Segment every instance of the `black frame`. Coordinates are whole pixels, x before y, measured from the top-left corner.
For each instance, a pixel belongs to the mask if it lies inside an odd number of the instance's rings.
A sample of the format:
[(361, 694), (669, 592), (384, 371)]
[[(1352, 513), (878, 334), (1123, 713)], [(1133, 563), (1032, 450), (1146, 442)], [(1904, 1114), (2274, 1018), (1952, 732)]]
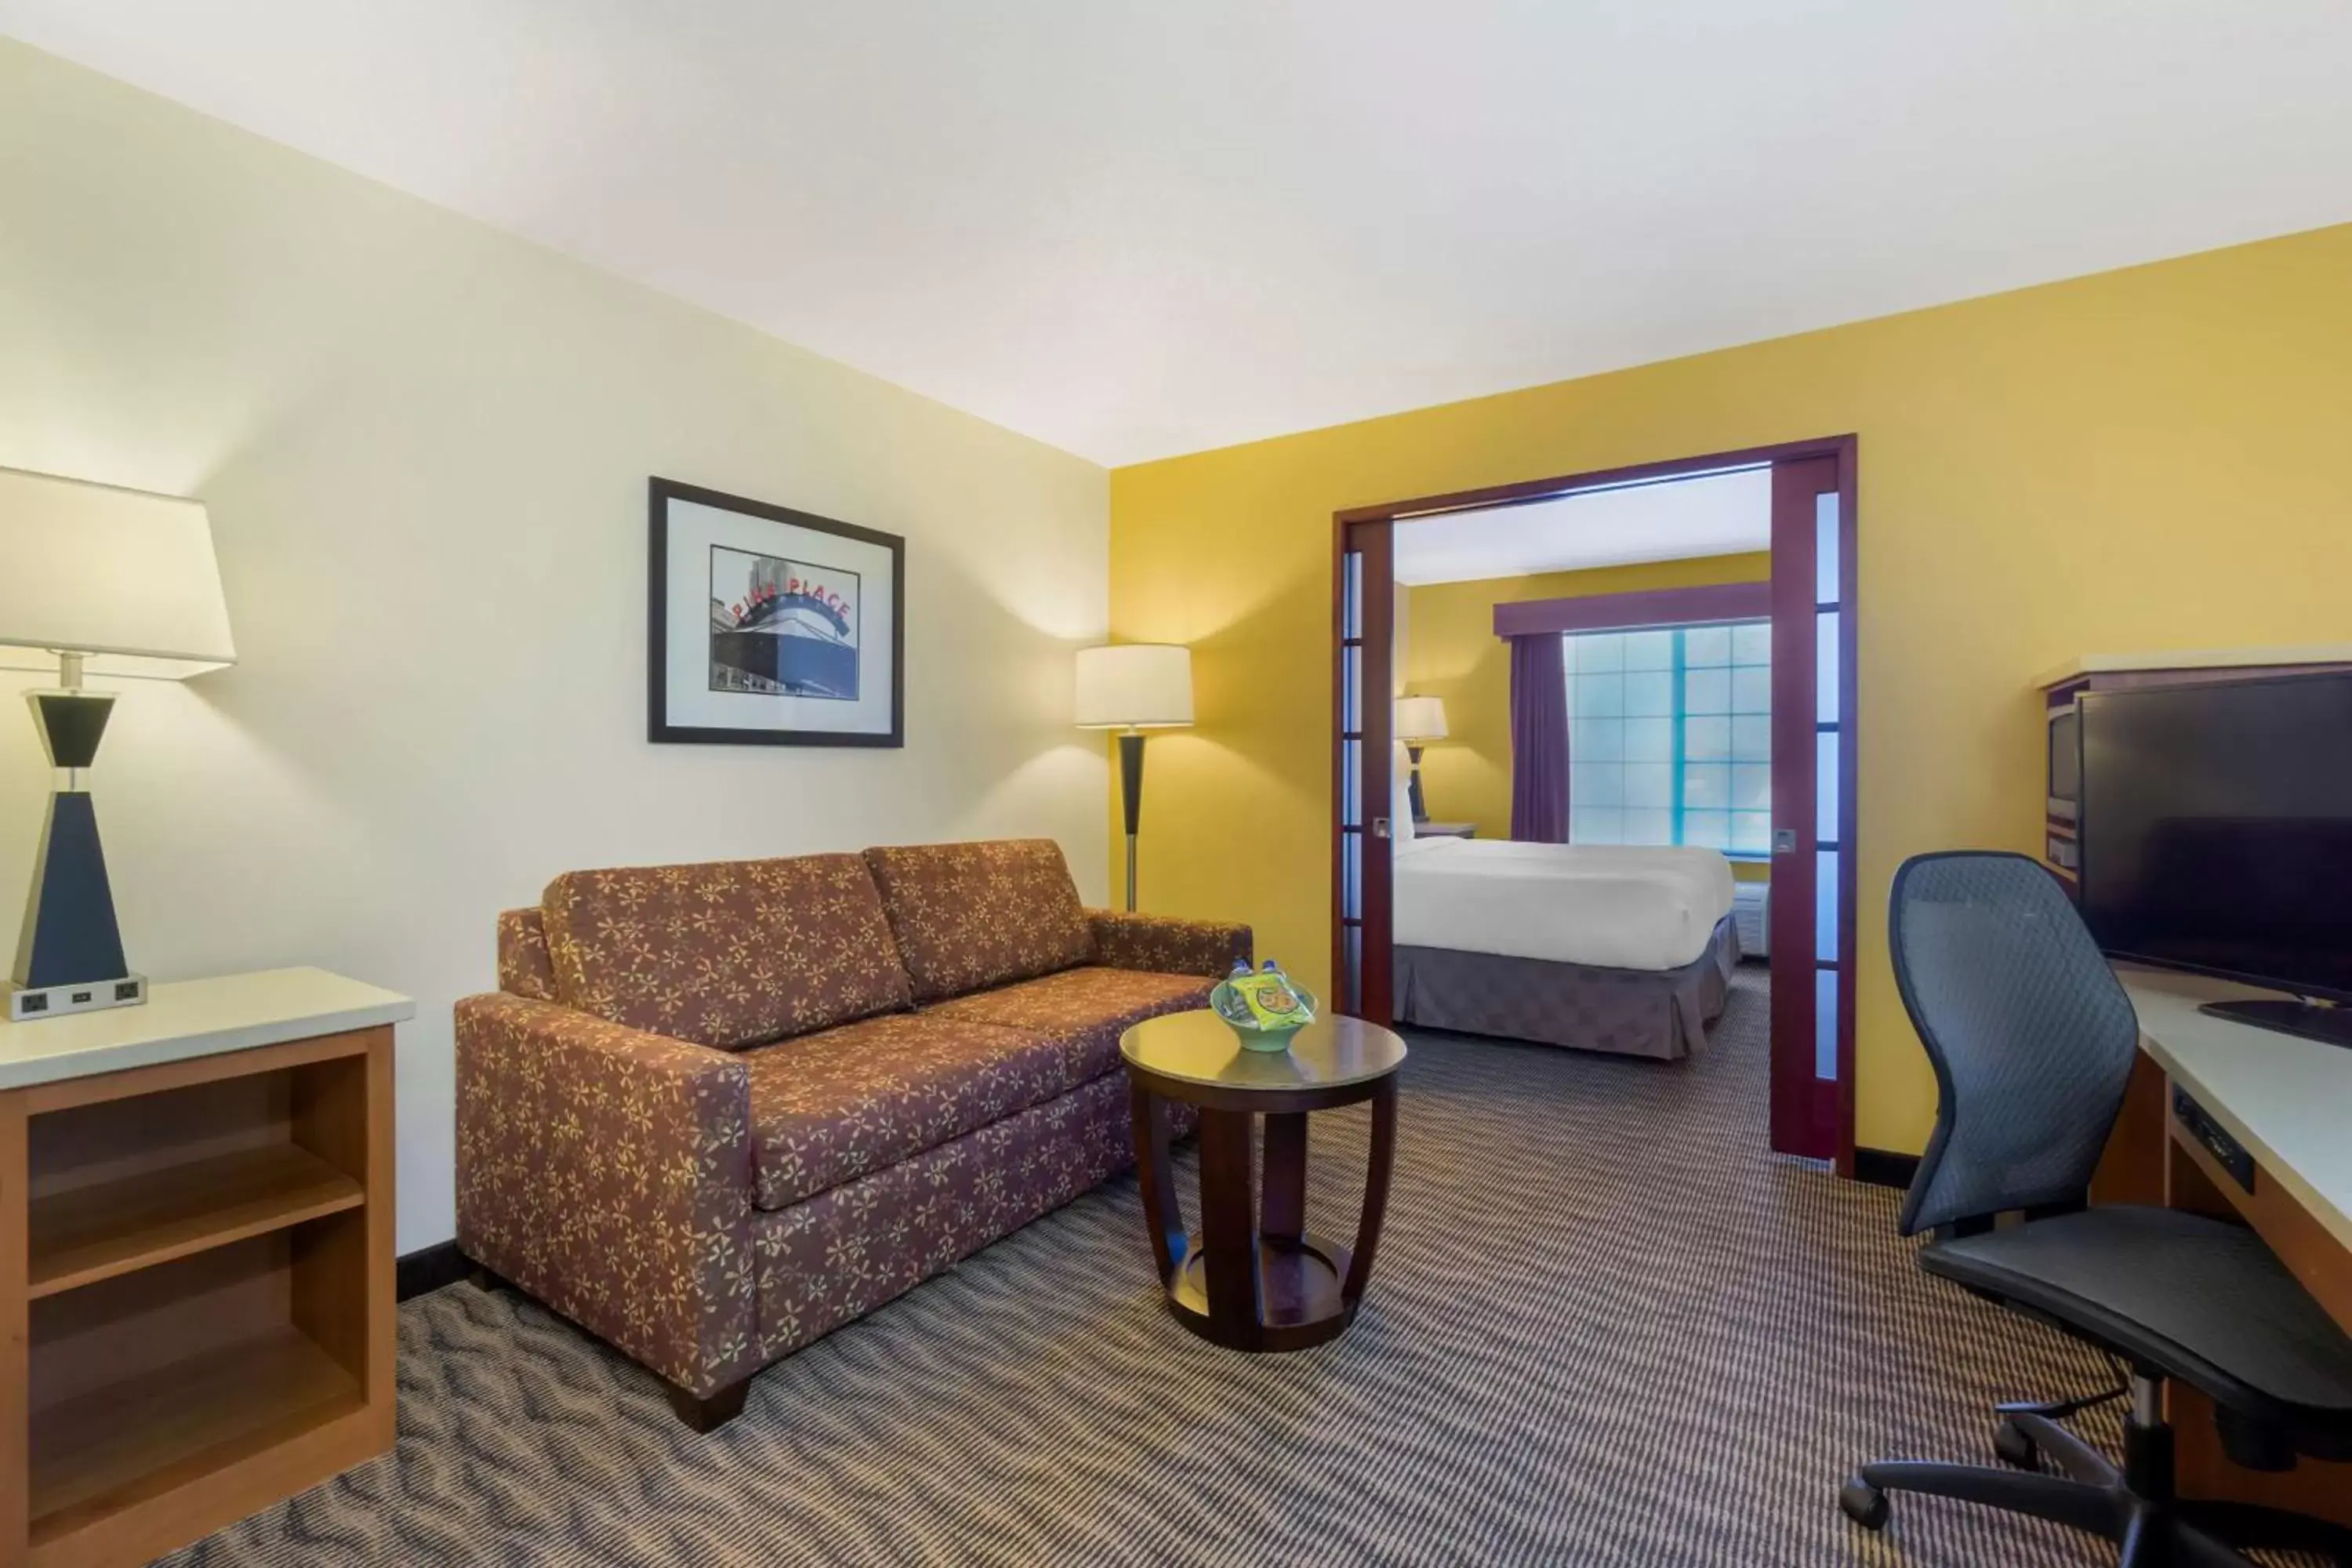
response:
[[(2287, 977), (2194, 963), (2174, 957), (2111, 947), (2100, 940), (2100, 951), (2109, 958), (2168, 972), (2193, 974), (2284, 994), (2304, 1001), (2320, 999), (2352, 1005), (2352, 988), (2331, 986)], [(2080, 692), (2075, 700), (2078, 715), (2077, 742), (2086, 764), (2092, 710), (2116, 699), (2234, 689), (2292, 682), (2347, 679), (2345, 670), (2300, 669), (2264, 675), (2228, 678), (2163, 686), (2137, 686)], [(2088, 930), (2091, 849), (2090, 772), (2085, 764), (2079, 772), (2074, 901)]]
[[(902, 748), (905, 743), (905, 541), (904, 537), (660, 477), (648, 479), (649, 525), (647, 738), (650, 742)], [(676, 725), (666, 719), (667, 676), (667, 506), (671, 500), (685, 500), (861, 542), (887, 550), (891, 558), (892, 633), (891, 724), (887, 733), (855, 733), (824, 731), (748, 729)]]

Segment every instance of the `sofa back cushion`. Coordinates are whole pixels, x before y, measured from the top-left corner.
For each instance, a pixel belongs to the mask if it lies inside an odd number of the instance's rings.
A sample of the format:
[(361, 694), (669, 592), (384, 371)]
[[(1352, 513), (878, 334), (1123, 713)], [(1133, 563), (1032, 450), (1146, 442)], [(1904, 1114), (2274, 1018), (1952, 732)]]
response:
[(1044, 838), (871, 848), (865, 852), (919, 1004), (1092, 963), (1096, 951), (1091, 928), (1058, 845)]
[(859, 856), (837, 855), (567, 873), (548, 885), (541, 905), (558, 1000), (629, 1027), (723, 1048), (758, 1045), (908, 1005), (910, 987), (873, 880)]
[(557, 994), (541, 910), (536, 908), (502, 910), (497, 920), (498, 975), (500, 991), (528, 999), (553, 1001)]

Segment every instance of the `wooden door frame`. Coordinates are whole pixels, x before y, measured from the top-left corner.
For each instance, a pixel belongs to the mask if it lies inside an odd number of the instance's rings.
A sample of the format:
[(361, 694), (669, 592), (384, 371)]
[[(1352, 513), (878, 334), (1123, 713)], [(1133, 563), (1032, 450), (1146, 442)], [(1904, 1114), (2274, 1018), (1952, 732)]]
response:
[[(1331, 574), (1333, 595), (1333, 683), (1331, 773), (1333, 874), (1331, 889), (1332, 973), (1334, 996), (1343, 992), (1345, 981), (1344, 837), (1346, 801), (1344, 700), (1347, 603), (1345, 564), (1350, 525), (1403, 521), (1452, 511), (1499, 510), (1555, 500), (1566, 495), (1808, 458), (1832, 458), (1838, 464), (1840, 553), (1839, 708), (1839, 961), (1840, 970), (1834, 1168), (1843, 1177), (1853, 1174), (1855, 1142), (1854, 1052), (1857, 1012), (1858, 756), (1857, 661), (1858, 619), (1858, 437), (1849, 433), (1670, 460), (1630, 465), (1345, 509), (1333, 513)], [(1370, 744), (1375, 726), (1385, 739), (1391, 721), (1373, 714), (1374, 700), (1367, 691), (1363, 736), (1364, 788), (1371, 800), (1390, 798), (1391, 746)], [(1367, 592), (1361, 640), (1368, 645), (1377, 630), (1393, 648), (1393, 604), (1376, 629)]]

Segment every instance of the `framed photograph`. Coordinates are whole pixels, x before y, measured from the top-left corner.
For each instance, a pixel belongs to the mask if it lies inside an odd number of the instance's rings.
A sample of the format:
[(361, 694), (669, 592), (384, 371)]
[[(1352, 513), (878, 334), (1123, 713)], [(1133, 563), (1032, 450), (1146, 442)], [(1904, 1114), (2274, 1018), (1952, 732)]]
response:
[(899, 747), (903, 745), (904, 538), (666, 479), (650, 479), (649, 740), (656, 742)]

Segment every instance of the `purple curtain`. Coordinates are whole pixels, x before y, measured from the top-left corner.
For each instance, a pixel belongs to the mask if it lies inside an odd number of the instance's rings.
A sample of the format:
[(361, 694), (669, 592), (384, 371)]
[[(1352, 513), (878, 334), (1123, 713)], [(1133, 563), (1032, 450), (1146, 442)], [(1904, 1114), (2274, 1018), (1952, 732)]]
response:
[(1562, 635), (1554, 631), (1511, 637), (1511, 726), (1513, 751), (1512, 839), (1562, 844), (1569, 840), (1570, 747)]

